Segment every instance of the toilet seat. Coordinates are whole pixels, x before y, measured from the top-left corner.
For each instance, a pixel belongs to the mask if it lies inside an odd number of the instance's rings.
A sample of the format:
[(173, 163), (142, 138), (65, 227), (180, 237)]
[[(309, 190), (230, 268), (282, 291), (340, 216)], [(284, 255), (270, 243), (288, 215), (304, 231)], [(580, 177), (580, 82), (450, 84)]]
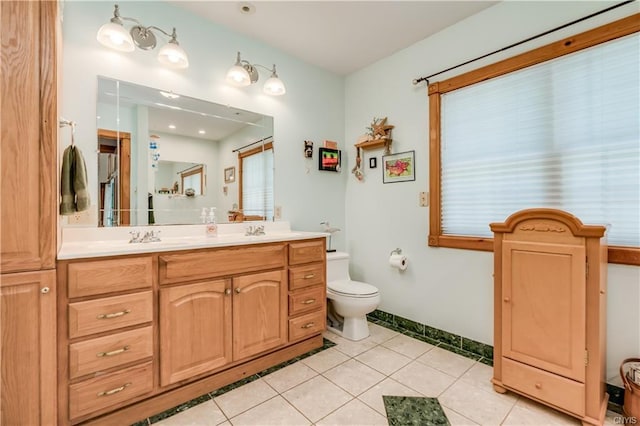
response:
[(360, 298), (368, 298), (378, 296), (378, 289), (373, 285), (357, 281), (347, 280), (338, 280), (336, 281), (331, 281), (327, 283), (327, 288), (328, 292), (345, 297)]

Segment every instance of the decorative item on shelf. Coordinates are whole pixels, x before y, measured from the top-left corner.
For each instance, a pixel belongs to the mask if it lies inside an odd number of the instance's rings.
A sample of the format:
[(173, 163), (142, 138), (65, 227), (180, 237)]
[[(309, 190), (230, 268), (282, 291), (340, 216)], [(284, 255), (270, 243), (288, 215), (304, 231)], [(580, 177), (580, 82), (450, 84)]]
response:
[(337, 142), (329, 140), (324, 140), (323, 146), (326, 148), (335, 149), (337, 149), (338, 145)]
[(304, 154), (305, 158), (312, 158), (313, 152), (313, 142), (311, 141), (304, 141)]
[(360, 152), (362, 148), (356, 147), (356, 164), (352, 170), (351, 172), (352, 172), (358, 181), (363, 181), (364, 175), (361, 169), (361, 156)]
[(371, 149), (383, 146), (385, 155), (390, 154), (390, 146), (392, 141), (391, 134), (391, 130), (395, 127), (392, 125), (387, 125), (387, 117), (381, 118), (376, 118), (374, 117), (371, 125), (367, 128), (367, 132), (360, 137), (355, 145), (359, 148), (366, 149)]
[(386, 155), (382, 157), (383, 169), (383, 183), (389, 183), (409, 181), (415, 181), (415, 156), (414, 151), (408, 151), (391, 155)]
[(328, 246), (326, 250), (326, 252), (336, 252), (336, 249), (332, 249), (331, 247), (331, 243), (332, 235), (336, 232), (340, 231), (340, 228), (335, 227), (331, 227), (329, 222), (328, 221), (324, 221), (319, 224), (323, 225), (323, 231), (329, 234), (329, 239)]
[(235, 180), (235, 167), (229, 167), (224, 169), (224, 179), (225, 183), (233, 183)]
[(151, 140), (150, 139), (149, 145), (150, 159), (150, 163), (151, 167), (154, 172), (158, 172), (158, 162), (160, 157), (159, 148), (156, 140), (160, 137), (154, 134), (153, 134), (149, 136)]
[[(124, 52), (130, 52), (134, 51), (136, 46), (143, 50), (153, 50), (156, 46), (156, 36), (153, 30), (158, 31), (171, 39), (158, 52), (158, 61), (167, 66), (180, 69), (188, 67), (189, 63), (186, 53), (179, 45), (175, 28), (169, 33), (156, 26), (143, 26), (138, 19), (120, 16), (119, 7), (116, 3), (112, 19), (100, 28), (97, 34), (97, 40), (103, 45), (112, 49)], [(135, 22), (135, 25), (128, 32), (124, 26), (123, 20)]]
[(322, 146), (319, 150), (319, 170), (328, 171), (339, 172), (341, 164), (341, 151), (336, 149), (322, 148)]
[(271, 72), (271, 76), (265, 83), (263, 87), (263, 92), (270, 95), (277, 96), (283, 95), (287, 92), (283, 82), (279, 78), (276, 72), (276, 66), (274, 63), (272, 69), (256, 63), (252, 64), (245, 60), (241, 59), (240, 52), (237, 52), (237, 59), (235, 65), (231, 67), (227, 73), (226, 78), (227, 82), (238, 87), (245, 87), (257, 82), (259, 78), (257, 67), (259, 67)]
[(194, 197), (195, 195), (195, 189), (193, 188), (189, 188), (185, 189), (185, 195), (188, 197)]

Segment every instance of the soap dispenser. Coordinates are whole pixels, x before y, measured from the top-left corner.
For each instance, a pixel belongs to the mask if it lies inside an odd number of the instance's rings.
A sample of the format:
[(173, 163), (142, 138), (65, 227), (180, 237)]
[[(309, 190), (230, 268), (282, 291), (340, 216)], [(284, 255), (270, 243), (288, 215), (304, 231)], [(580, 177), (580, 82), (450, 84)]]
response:
[(218, 233), (218, 229), (215, 216), (215, 207), (211, 207), (209, 213), (207, 220), (206, 229), (206, 233), (207, 237), (216, 237)]

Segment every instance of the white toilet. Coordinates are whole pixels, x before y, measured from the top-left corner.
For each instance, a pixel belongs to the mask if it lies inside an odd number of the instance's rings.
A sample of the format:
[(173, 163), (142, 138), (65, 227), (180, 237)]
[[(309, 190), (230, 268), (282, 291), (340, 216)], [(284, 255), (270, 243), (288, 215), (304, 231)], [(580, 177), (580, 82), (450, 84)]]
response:
[(357, 341), (369, 337), (369, 330), (366, 315), (376, 309), (380, 301), (380, 295), (378, 290), (375, 286), (365, 283), (351, 280), (349, 273), (349, 254), (342, 252), (327, 253), (327, 296), (328, 300), (327, 313), (327, 328), (349, 340)]

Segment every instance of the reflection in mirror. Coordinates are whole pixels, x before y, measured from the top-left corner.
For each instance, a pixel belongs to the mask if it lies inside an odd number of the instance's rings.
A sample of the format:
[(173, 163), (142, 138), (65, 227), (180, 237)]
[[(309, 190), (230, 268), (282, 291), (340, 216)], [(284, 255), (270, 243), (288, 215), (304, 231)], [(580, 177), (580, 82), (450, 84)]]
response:
[[(97, 118), (98, 122), (98, 187), (99, 226), (133, 226), (153, 224), (186, 224), (201, 223), (202, 207), (215, 207), (218, 221), (236, 220), (273, 220), (273, 121), (272, 117), (188, 97), (165, 91), (98, 76)], [(225, 169), (237, 169), (238, 177), (232, 180), (225, 179)]]

